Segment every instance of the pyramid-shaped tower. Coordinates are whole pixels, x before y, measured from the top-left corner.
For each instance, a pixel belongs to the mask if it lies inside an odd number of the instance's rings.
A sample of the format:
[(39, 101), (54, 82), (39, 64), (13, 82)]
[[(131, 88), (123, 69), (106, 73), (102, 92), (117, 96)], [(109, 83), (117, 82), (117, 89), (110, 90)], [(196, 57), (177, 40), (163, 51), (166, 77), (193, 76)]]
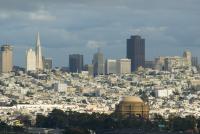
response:
[(39, 70), (43, 70), (43, 66), (42, 55), (41, 45), (40, 41), (40, 37), (39, 32), (38, 32), (36, 40), (36, 50), (35, 48), (36, 56), (36, 69)]

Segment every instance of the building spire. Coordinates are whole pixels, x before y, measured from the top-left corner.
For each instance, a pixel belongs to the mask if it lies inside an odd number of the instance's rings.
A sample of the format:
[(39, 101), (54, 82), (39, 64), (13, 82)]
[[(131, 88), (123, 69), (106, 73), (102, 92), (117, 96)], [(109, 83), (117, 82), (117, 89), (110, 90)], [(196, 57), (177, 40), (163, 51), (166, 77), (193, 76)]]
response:
[(36, 66), (37, 70), (43, 70), (43, 64), (42, 57), (42, 53), (40, 40), (39, 31), (37, 34), (36, 45), (36, 49), (35, 47), (36, 51), (35, 49), (36, 57)]
[(36, 44), (36, 46), (40, 46), (40, 35), (38, 31), (37, 35)]

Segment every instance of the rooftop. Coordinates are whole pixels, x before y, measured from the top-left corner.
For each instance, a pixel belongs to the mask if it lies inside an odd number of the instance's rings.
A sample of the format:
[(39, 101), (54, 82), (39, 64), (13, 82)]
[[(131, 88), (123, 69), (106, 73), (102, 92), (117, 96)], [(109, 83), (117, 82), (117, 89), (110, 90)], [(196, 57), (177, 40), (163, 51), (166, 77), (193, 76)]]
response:
[(125, 96), (127, 97), (123, 97), (122, 102), (139, 102), (143, 103), (143, 100), (140, 98), (136, 96)]

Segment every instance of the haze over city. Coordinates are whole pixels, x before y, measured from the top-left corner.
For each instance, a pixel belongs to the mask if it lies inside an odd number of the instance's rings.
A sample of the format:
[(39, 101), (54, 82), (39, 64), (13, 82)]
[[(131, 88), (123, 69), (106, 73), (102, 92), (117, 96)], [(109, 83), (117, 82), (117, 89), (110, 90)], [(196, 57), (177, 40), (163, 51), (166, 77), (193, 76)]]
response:
[(200, 22), (199, 12), (200, 0), (153, 0), (149, 1), (145, 0), (83, 0), (77, 0), (73, 1), (67, 0), (60, 0), (56, 1), (50, 0), (33, 0), (35, 1), (19, 0), (15, 1), (9, 0), (0, 0), (0, 43), (3, 44), (7, 43), (13, 45), (14, 57), (14, 64), (25, 66), (25, 53), (27, 49), (35, 46), (36, 33), (40, 31), (42, 50), (44, 55), (53, 58), (54, 66), (68, 66), (68, 55), (74, 53), (79, 53), (84, 54), (84, 63), (91, 63), (92, 57), (97, 50), (98, 47), (100, 47), (106, 58), (117, 58), (126, 57), (126, 39), (133, 35), (140, 34), (146, 41), (146, 59), (153, 59), (158, 56), (175, 55), (181, 55), (184, 50), (189, 49), (194, 56), (199, 56), (200, 47), (200, 38), (199, 40), (200, 30), (199, 24)]

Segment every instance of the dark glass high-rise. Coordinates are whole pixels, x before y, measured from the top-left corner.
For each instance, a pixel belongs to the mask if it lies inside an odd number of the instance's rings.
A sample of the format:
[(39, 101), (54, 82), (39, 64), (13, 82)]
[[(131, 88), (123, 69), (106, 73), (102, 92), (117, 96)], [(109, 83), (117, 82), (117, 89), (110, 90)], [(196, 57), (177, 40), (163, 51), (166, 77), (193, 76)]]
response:
[(135, 36), (131, 36), (130, 39), (127, 39), (127, 58), (130, 59), (131, 59), (131, 70), (132, 72), (137, 70), (137, 68), (141, 66), (141, 67), (145, 67), (145, 39), (141, 38), (141, 36), (137, 35), (133, 35)]
[(70, 55), (69, 56), (69, 68), (70, 72), (76, 72), (80, 73), (83, 69), (83, 55), (79, 54), (72, 54)]

